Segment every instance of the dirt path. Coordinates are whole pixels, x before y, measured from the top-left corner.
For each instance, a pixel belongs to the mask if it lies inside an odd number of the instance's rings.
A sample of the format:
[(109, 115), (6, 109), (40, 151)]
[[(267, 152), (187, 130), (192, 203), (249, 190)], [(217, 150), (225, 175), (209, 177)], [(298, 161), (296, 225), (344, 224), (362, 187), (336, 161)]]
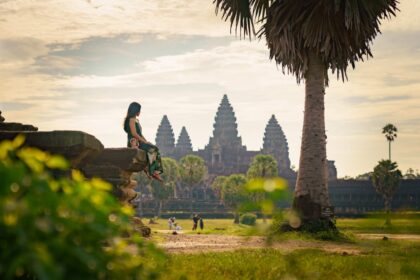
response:
[(420, 241), (420, 235), (418, 234), (373, 234), (365, 233), (367, 234), (361, 233), (363, 234), (356, 234), (356, 236), (362, 239), (376, 240), (383, 239), (385, 237), (390, 240), (397, 240), (416, 241)]
[[(242, 237), (238, 236), (206, 234), (182, 234), (173, 235), (168, 232), (161, 232), (165, 234), (165, 239), (158, 245), (166, 251), (170, 253), (192, 253), (215, 252), (230, 251), (242, 249), (274, 248), (284, 252), (288, 252), (300, 249), (318, 249), (330, 252), (344, 254), (359, 254), (364, 250), (359, 245), (353, 244), (319, 241), (290, 240), (280, 241), (276, 242), (270, 245), (267, 244), (265, 237), (259, 236)], [(358, 238), (374, 240), (383, 239), (385, 235), (389, 240), (399, 240), (420, 241), (420, 235), (414, 234), (357, 234)]]
[(214, 252), (231, 251), (241, 249), (272, 248), (287, 252), (299, 249), (307, 249), (309, 248), (325, 250), (325, 251), (346, 254), (358, 254), (361, 252), (361, 248), (351, 244), (340, 244), (329, 242), (303, 241), (301, 240), (289, 240), (275, 243), (271, 245), (266, 244), (264, 237), (253, 236), (251, 237), (229, 236), (223, 235), (195, 235), (180, 234), (176, 235), (167, 235), (165, 241), (158, 245), (170, 253), (193, 253)]

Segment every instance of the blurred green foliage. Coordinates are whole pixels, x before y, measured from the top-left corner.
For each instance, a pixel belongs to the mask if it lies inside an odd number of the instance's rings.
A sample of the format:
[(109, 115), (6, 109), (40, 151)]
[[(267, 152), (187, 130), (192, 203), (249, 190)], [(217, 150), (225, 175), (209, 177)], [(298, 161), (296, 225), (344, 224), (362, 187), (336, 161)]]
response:
[(288, 188), (287, 181), (281, 178), (277, 177), (278, 178), (257, 178), (251, 179), (247, 181), (244, 187), (249, 196), (253, 198), (258, 197), (258, 199), (250, 200), (240, 206), (240, 208), (243, 212), (247, 212), (256, 211), (266, 215), (275, 215), (281, 210), (277, 206), (279, 202), (290, 199), (291, 198), (291, 194)]
[(249, 213), (245, 213), (240, 216), (240, 222), (241, 224), (250, 225), (254, 225), (256, 224), (257, 216), (255, 214)]
[[(65, 173), (69, 166), (68, 162), (62, 157), (46, 153), (37, 149), (23, 146), (24, 136), (18, 136), (12, 141), (4, 141), (0, 143), (0, 279), (142, 279), (146, 278), (153, 279), (158, 276), (165, 256), (151, 244), (145, 242), (139, 235), (132, 231), (130, 219), (133, 213), (132, 209), (119, 204), (109, 192), (111, 185), (99, 179), (86, 180), (81, 173), (75, 170), (68, 172), (71, 178), (65, 178), (52, 176), (59, 170)], [(128, 234), (131, 238), (121, 238), (122, 233)]]

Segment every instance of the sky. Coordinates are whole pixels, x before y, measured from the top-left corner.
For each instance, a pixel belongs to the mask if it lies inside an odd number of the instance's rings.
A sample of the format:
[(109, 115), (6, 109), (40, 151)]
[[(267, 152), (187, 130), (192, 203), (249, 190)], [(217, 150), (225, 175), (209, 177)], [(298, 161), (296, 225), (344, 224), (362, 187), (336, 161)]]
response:
[[(230, 25), (217, 17), (211, 0), (0, 0), (0, 109), (7, 121), (33, 124), (41, 130), (82, 130), (95, 136), (107, 147), (123, 147), (126, 143), (126, 136), (122, 129), (122, 121), (130, 102), (137, 101), (142, 104), (141, 122), (147, 139), (154, 141), (157, 128), (163, 116), (167, 114), (177, 138), (183, 125), (187, 127), (194, 149), (203, 149), (212, 133), (215, 114), (223, 95), (227, 94), (236, 114), (240, 137), (249, 150), (259, 150), (262, 146), (264, 129), (271, 115), (275, 115), (287, 137), (292, 165), (298, 166), (304, 106), (304, 84), (298, 85), (294, 77), (283, 73), (268, 57), (268, 51), (264, 41), (241, 40), (230, 32)], [(398, 137), (392, 145), (392, 157), (404, 172), (409, 168), (420, 170), (420, 0), (400, 0), (398, 17), (382, 22), (382, 32), (372, 45), (374, 58), (358, 64), (355, 70), (349, 70), (349, 80), (344, 83), (332, 78), (326, 94), (327, 158), (335, 161), (339, 177), (357, 175), (371, 170), (379, 160), (388, 157), (388, 144), (380, 129), (386, 124), (393, 123), (398, 129)]]

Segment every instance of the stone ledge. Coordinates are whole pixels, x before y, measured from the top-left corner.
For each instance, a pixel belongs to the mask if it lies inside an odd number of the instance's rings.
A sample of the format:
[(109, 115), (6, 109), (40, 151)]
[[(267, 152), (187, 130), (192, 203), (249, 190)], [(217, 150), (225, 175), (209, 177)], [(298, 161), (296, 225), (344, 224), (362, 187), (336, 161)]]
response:
[(29, 125), (18, 123), (0, 122), (0, 131), (38, 131), (38, 128), (32, 125)]
[(105, 148), (100, 141), (92, 135), (79, 131), (45, 131), (40, 132), (16, 131), (0, 131), (0, 141), (5, 140), (11, 140), (20, 134), (24, 135), (26, 138), (25, 144), (55, 154), (59, 154), (67, 158), (71, 163), (73, 167), (77, 167), (82, 161), (99, 153)]
[[(86, 166), (92, 165), (97, 166), (102, 166), (111, 165), (117, 167), (122, 170), (132, 172), (137, 172), (141, 171), (146, 167), (147, 163), (146, 155), (145, 151), (136, 149), (128, 148), (106, 148), (97, 155), (91, 158), (85, 162)], [(97, 171), (100, 171), (99, 168)]]

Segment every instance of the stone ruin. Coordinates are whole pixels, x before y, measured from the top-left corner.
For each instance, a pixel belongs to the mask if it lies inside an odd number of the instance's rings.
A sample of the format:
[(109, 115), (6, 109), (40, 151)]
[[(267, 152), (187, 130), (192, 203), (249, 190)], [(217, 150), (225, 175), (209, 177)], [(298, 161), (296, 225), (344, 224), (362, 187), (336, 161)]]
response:
[[(23, 134), (26, 138), (26, 145), (38, 148), (42, 150), (55, 154), (60, 154), (69, 160), (72, 168), (80, 170), (87, 178), (99, 177), (113, 185), (113, 193), (122, 204), (129, 204), (137, 198), (138, 194), (135, 190), (137, 182), (132, 179), (132, 173), (141, 172), (146, 168), (147, 164), (146, 154), (144, 151), (130, 148), (105, 148), (99, 140), (91, 135), (81, 131), (39, 131), (35, 126), (18, 123), (10, 123), (6, 122), (0, 111), (0, 141), (13, 139), (19, 134)], [(135, 229), (140, 230), (144, 237), (150, 235), (150, 228), (143, 225), (139, 219), (133, 218), (133, 224)]]

